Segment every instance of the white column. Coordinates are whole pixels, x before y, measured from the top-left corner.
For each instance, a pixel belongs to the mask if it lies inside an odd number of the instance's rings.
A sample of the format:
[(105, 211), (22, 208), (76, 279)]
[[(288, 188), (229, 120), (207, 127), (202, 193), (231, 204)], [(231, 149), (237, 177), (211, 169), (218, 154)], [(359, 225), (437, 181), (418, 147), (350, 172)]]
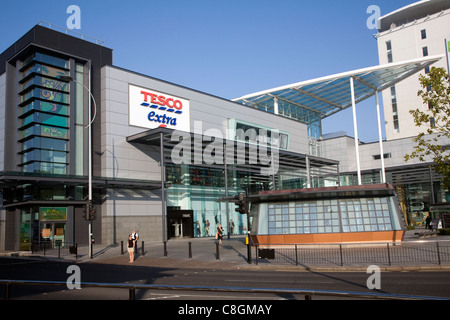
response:
[(381, 166), (381, 181), (382, 183), (386, 183), (385, 169), (384, 158), (383, 144), (382, 140), (381, 121), (380, 110), (379, 103), (379, 99), (378, 92), (377, 90), (375, 95), (376, 99), (376, 105), (377, 113), (378, 125), (379, 145), (380, 150)]
[(310, 160), (308, 155), (306, 155), (305, 159), (306, 163), (306, 167), (307, 181), (307, 188), (311, 188), (311, 183), (310, 166)]
[(352, 100), (353, 121), (354, 129), (355, 148), (356, 158), (357, 167), (358, 183), (360, 185), (362, 185), (361, 176), (360, 162), (359, 151), (359, 147), (358, 132), (357, 127), (356, 108), (355, 103), (354, 84), (353, 77), (350, 77), (351, 101)]
[(278, 100), (275, 96), (274, 99), (274, 114), (278, 115), (279, 113), (278, 104)]

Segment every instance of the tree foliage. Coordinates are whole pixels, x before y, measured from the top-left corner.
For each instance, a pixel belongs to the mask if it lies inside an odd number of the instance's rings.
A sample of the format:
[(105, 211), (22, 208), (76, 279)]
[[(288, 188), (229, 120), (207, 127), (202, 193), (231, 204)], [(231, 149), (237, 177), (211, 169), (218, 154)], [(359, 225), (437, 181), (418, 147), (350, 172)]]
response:
[(426, 162), (432, 159), (435, 172), (441, 175), (444, 188), (450, 189), (450, 150), (442, 144), (443, 139), (450, 138), (450, 85), (449, 76), (443, 68), (438, 68), (432, 67), (430, 71), (427, 75), (420, 75), (419, 78), (422, 89), (418, 91), (418, 95), (422, 98), (424, 104), (428, 106), (428, 110), (419, 109), (411, 110), (410, 111), (414, 118), (415, 125), (418, 127), (424, 127), (424, 131), (419, 133), (417, 137), (412, 140), (417, 143), (412, 153), (405, 155), (405, 161), (412, 159), (417, 159), (422, 162)]

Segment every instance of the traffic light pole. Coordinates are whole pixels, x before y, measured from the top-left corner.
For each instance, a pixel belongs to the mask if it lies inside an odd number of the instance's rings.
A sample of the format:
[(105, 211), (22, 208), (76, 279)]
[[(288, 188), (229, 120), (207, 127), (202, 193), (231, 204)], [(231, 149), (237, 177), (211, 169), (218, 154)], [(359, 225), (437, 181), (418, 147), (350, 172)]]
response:
[(248, 188), (247, 188), (244, 195), (242, 192), (235, 196), (234, 197), (234, 203), (237, 207), (235, 211), (240, 213), (241, 214), (246, 214), (247, 216), (247, 237), (245, 238), (245, 242), (247, 246), (247, 261), (250, 265), (252, 262), (252, 252), (250, 244), (251, 239), (250, 236), (250, 217), (248, 195)]
[(252, 262), (250, 240), (251, 242), (250, 235), (250, 224), (249, 209), (248, 192), (248, 188), (246, 188), (246, 194), (240, 193), (234, 197), (234, 202), (237, 207), (235, 211), (240, 213), (241, 214), (246, 214), (247, 216), (247, 235), (246, 239), (247, 251), (248, 258), (247, 260), (250, 265)]
[[(73, 82), (81, 85), (84, 89), (88, 91), (90, 97), (88, 104), (88, 120), (89, 124), (84, 128), (88, 128), (88, 202), (92, 205), (93, 194), (92, 196), (93, 189), (92, 156), (92, 124), (95, 118), (97, 112), (97, 108), (96, 104), (95, 99), (90, 89), (91, 85), (91, 66), (89, 62), (89, 70), (88, 77), (89, 87), (69, 76), (59, 76), (59, 80), (60, 79), (64, 81)], [(92, 260), (93, 257), (92, 246), (92, 221), (90, 218), (88, 221), (88, 240), (89, 256)], [(93, 102), (95, 110), (93, 118), (92, 116), (92, 110), (91, 101)]]
[(247, 258), (248, 264), (251, 264), (252, 262), (251, 249), (250, 240), (251, 242), (250, 224), (249, 209), (248, 192), (248, 188), (246, 188), (245, 203), (245, 210), (247, 217), (247, 252), (248, 260)]

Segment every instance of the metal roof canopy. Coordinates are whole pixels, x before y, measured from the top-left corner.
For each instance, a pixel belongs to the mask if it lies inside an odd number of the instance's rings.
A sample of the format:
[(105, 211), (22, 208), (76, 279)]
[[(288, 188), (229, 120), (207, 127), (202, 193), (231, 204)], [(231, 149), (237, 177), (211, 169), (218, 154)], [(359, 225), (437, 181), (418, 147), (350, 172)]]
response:
[[(274, 180), (276, 175), (283, 175), (284, 177), (303, 178), (311, 185), (311, 178), (317, 178), (334, 180), (338, 181), (339, 174), (338, 161), (309, 155), (296, 153), (282, 149), (267, 147), (267, 151), (271, 154), (276, 150), (276, 156), (269, 164), (265, 164), (258, 162), (253, 164), (250, 160), (251, 152), (256, 152), (257, 146), (241, 141), (232, 141), (225, 139), (221, 141), (223, 148), (215, 149), (215, 159), (217, 162), (207, 164), (203, 158), (203, 153), (207, 147), (215, 138), (190, 132), (185, 134), (190, 136), (190, 150), (188, 165), (195, 167), (203, 167), (219, 169), (223, 170), (227, 166), (236, 170), (251, 174), (251, 179), (268, 181), (270, 175)], [(161, 155), (165, 166), (171, 166), (175, 165), (172, 158), (172, 149), (180, 143), (178, 138), (172, 140), (172, 135), (175, 130), (167, 128), (155, 128), (127, 137), (127, 142), (132, 143), (138, 143), (158, 147), (162, 150)], [(271, 175), (262, 174), (262, 172), (269, 172), (272, 165), (275, 161), (278, 170)], [(238, 160), (238, 153), (243, 152), (241, 161)], [(194, 152), (199, 152), (200, 157), (196, 156)]]
[[(347, 72), (284, 86), (248, 95), (232, 100), (243, 104), (265, 109), (272, 108), (275, 114), (279, 114), (278, 101), (286, 103), (299, 111), (303, 109), (319, 115), (321, 119), (352, 106), (355, 143), (358, 184), (362, 185), (359, 151), (359, 145), (355, 104), (375, 95), (376, 101), (380, 155), (383, 153), (380, 111), (378, 93), (383, 90), (391, 87), (441, 59), (444, 55), (433, 56), (386, 64)], [(308, 124), (313, 122), (300, 118), (305, 116), (300, 112), (294, 112), (294, 117), (291, 113), (288, 117), (297, 119)], [(381, 156), (381, 182), (386, 183), (384, 160)]]
[(355, 79), (354, 90), (354, 102), (358, 103), (374, 95), (377, 91), (379, 92), (396, 84), (441, 59), (444, 55), (440, 55), (393, 63), (355, 70), (296, 83), (250, 94), (232, 100), (248, 106), (261, 107), (266, 108), (268, 104), (274, 108), (274, 113), (278, 114), (277, 102), (282, 101), (297, 107), (306, 109), (318, 113), (322, 119), (323, 119), (352, 106), (352, 98), (351, 89), (349, 84), (351, 79)]

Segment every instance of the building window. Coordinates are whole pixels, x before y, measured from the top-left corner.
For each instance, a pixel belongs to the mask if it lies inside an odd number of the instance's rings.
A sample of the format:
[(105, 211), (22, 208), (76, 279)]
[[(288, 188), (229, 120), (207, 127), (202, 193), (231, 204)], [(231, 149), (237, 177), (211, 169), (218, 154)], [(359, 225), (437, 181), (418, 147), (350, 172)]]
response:
[(396, 133), (400, 133), (399, 126), (398, 113), (397, 108), (396, 93), (395, 86), (394, 86), (390, 88), (391, 92), (391, 100), (392, 106), (393, 122), (394, 132)]
[(394, 114), (393, 119), (394, 133), (398, 133), (400, 132), (399, 127), (399, 122), (398, 117), (399, 116), (395, 115)]
[(421, 39), (426, 39), (427, 38), (426, 31), (424, 28), (422, 31), (421, 29)]
[(391, 41), (387, 41), (386, 43), (387, 53), (388, 63), (389, 63), (393, 62), (392, 49)]
[(268, 228), (269, 234), (299, 234), (322, 233), (337, 233), (341, 231), (340, 224), (339, 208), (338, 200), (320, 200), (318, 201), (292, 202), (288, 204), (282, 203), (269, 204), (269, 219)]
[(430, 118), (430, 127), (432, 128), (436, 128), (436, 125), (435, 118)]
[(423, 56), (425, 56), (423, 57), (428, 56), (428, 48), (427, 47), (423, 47), (422, 50)]
[[(383, 156), (384, 159), (391, 158), (391, 153), (384, 153)], [(381, 155), (379, 154), (377, 155), (373, 155), (372, 158), (373, 156), (373, 160), (379, 160), (381, 159)]]
[(340, 206), (342, 218), (343, 232), (349, 232), (374, 231), (385, 231), (392, 230), (392, 225), (390, 215), (390, 210), (387, 198), (365, 198), (361, 199), (356, 199), (340, 200)]
[(288, 134), (275, 129), (265, 128), (255, 125), (247, 123), (241, 122), (237, 119), (234, 130), (235, 133), (234, 140), (258, 144), (261, 143), (265, 145), (275, 146), (281, 149), (288, 149), (288, 142), (289, 138)]

